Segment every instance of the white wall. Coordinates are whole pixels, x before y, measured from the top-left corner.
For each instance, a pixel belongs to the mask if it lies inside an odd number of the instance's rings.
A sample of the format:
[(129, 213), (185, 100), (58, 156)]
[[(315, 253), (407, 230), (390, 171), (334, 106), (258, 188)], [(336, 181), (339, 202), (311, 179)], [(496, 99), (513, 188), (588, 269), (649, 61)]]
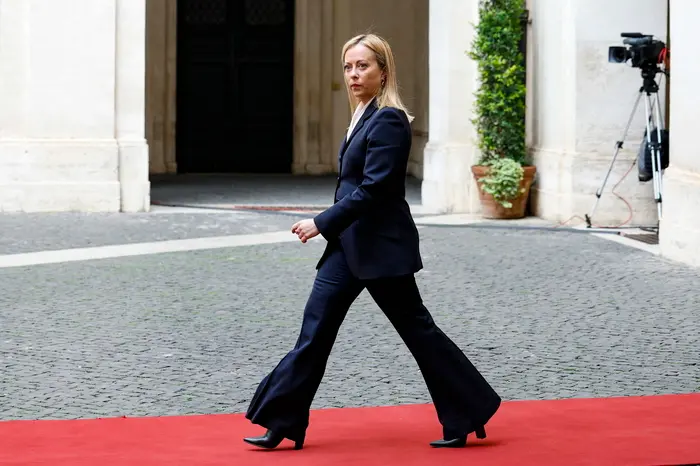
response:
[(670, 167), (665, 171), (664, 182), (663, 215), (660, 234), (660, 248), (664, 256), (695, 266), (700, 266), (700, 182), (700, 147), (698, 143), (698, 128), (700, 128), (700, 96), (697, 91), (700, 73), (700, 61), (697, 54), (697, 18), (700, 18), (700, 2), (693, 0), (671, 0), (671, 39), (670, 44), (671, 56), (671, 105), (670, 126)]

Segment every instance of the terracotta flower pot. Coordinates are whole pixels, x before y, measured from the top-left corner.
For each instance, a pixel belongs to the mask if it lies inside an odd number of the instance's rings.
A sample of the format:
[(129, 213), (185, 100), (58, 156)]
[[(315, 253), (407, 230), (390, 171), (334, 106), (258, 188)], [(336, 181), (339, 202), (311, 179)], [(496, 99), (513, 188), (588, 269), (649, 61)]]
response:
[(474, 166), (470, 167), (479, 188), (478, 190), (482, 208), (482, 217), (492, 219), (515, 219), (524, 217), (530, 190), (536, 171), (536, 166), (527, 166), (523, 167), (524, 173), (520, 186), (524, 191), (516, 198), (511, 200), (512, 208), (505, 208), (499, 203), (495, 201), (491, 195), (484, 192), (478, 182), (482, 178), (488, 174), (489, 166)]

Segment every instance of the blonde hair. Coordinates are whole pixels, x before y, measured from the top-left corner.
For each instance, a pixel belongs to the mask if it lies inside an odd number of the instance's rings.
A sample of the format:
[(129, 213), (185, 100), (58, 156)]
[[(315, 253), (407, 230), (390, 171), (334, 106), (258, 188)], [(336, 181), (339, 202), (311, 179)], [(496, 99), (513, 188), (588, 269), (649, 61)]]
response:
[[(362, 34), (354, 37), (347, 41), (343, 47), (341, 58), (341, 64), (345, 64), (345, 56), (348, 50), (357, 45), (363, 45), (374, 53), (377, 62), (385, 77), (385, 84), (381, 87), (375, 98), (378, 109), (385, 107), (392, 107), (403, 111), (406, 115), (410, 123), (415, 118), (410, 114), (401, 99), (396, 78), (396, 70), (393, 53), (390, 46), (386, 40), (379, 36), (374, 34)], [(350, 105), (351, 116), (358, 105), (358, 103), (346, 81), (346, 88)]]

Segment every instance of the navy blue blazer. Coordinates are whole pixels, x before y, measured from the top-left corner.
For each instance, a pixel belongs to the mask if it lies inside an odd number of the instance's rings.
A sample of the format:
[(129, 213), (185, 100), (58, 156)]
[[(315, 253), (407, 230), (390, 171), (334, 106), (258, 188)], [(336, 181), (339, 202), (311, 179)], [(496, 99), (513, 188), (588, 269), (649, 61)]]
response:
[(405, 113), (399, 109), (387, 107), (378, 110), (374, 99), (367, 108), (348, 139), (344, 138), (339, 151), (339, 172), (333, 205), (313, 218), (320, 233), (329, 243), (316, 268), (320, 268), (330, 251), (340, 243), (351, 272), (358, 278), (364, 280), (412, 274), (422, 269), (418, 232), (405, 197), (405, 183), (412, 138), (410, 123)]

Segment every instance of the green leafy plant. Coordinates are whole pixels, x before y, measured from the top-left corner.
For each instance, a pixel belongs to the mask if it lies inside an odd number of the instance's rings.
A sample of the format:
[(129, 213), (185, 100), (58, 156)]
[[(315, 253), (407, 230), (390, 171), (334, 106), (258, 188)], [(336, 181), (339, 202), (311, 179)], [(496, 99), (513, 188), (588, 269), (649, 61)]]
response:
[(495, 201), (499, 203), (506, 208), (510, 208), (513, 206), (511, 200), (516, 198), (526, 190), (520, 187), (524, 172), (522, 165), (519, 162), (509, 158), (497, 158), (487, 162), (489, 169), (487, 175), (479, 179), (479, 183), (483, 191), (491, 195)]
[(523, 175), (522, 166), (528, 164), (525, 140), (525, 99), (526, 95), (524, 58), (520, 50), (520, 42), (523, 36), (523, 20), (526, 14), (524, 0), (479, 0), (479, 20), (475, 27), (475, 37), (468, 55), (477, 63), (480, 85), (475, 94), (475, 117), (472, 121), (476, 127), (480, 152), (479, 165), (490, 167), (487, 176), (479, 180), (480, 187), (506, 208), (512, 207), (510, 201), (522, 193), (519, 188)]

